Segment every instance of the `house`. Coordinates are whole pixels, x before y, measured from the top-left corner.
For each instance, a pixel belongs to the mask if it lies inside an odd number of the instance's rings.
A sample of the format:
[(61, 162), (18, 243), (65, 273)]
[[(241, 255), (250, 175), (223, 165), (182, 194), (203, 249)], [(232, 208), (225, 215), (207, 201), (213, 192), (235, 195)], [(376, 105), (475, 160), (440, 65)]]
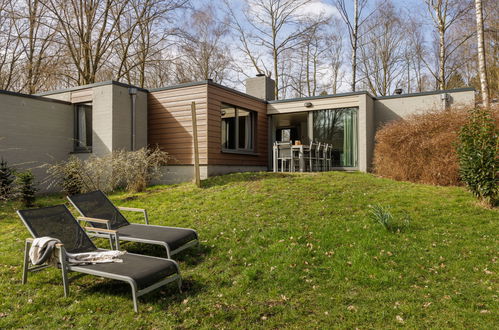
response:
[(314, 139), (329, 142), (334, 146), (334, 168), (369, 172), (373, 155), (375, 131), (384, 123), (434, 108), (443, 109), (448, 107), (474, 104), (474, 88), (375, 97), (365, 91), (293, 99), (275, 100), (273, 79), (260, 75), (246, 80), (246, 94), (208, 80), (148, 90), (114, 81), (110, 81), (33, 95), (27, 95), (0, 90), (0, 156), (19, 167), (32, 168), (38, 180), (43, 180), (47, 171), (40, 165), (65, 160), (72, 154), (83, 158), (93, 155), (102, 156), (114, 150), (130, 150), (156, 144), (174, 158), (166, 168), (162, 183), (173, 183), (191, 180), (193, 176), (193, 155), (191, 103), (196, 103), (201, 171), (202, 178), (238, 171), (266, 171), (272, 167), (271, 149), (274, 141), (289, 139), (307, 143)]

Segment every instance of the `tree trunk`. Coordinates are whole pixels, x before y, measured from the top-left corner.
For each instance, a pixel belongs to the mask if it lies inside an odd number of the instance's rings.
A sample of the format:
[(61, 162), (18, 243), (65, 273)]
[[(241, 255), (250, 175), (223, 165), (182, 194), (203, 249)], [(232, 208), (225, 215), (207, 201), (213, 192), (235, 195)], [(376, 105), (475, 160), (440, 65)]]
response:
[(353, 32), (352, 37), (353, 41), (352, 46), (352, 55), (351, 59), (352, 69), (352, 77), (351, 86), (352, 92), (356, 92), (356, 81), (357, 59), (357, 55), (358, 33), (358, 0), (354, 0), (354, 17)]
[(438, 87), (441, 91), (445, 89), (445, 58), (446, 54), (445, 39), (445, 28), (441, 26), (439, 29), (439, 64)]
[(34, 2), (29, 1), (28, 5), (29, 15), (29, 32), (28, 41), (29, 45), (27, 62), (28, 60), (28, 70), (27, 74), (28, 86), (28, 94), (35, 94), (36, 90), (34, 79), (34, 66), (35, 58), (34, 60), (35, 44), (35, 35), (34, 37), (37, 21), (38, 5), (38, 1), (32, 1)]
[(488, 85), (485, 55), (484, 34), (483, 13), (481, 0), (475, 0), (476, 17), (477, 31), (478, 53), (478, 65), (481, 89), (482, 101), (483, 106), (486, 107), (490, 106)]

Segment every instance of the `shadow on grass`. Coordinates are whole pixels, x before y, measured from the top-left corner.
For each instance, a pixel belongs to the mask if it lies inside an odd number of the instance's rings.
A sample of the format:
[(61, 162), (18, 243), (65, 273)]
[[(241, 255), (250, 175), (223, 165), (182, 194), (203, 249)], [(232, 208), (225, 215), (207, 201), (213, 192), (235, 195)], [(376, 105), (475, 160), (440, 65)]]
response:
[[(167, 309), (171, 305), (179, 304), (186, 298), (194, 297), (204, 291), (204, 285), (197, 281), (190, 279), (183, 279), (182, 284), (182, 293), (179, 292), (175, 281), (167, 284), (157, 289), (138, 298), (139, 312), (145, 310), (148, 306), (146, 305), (155, 305), (163, 309)], [(131, 289), (129, 284), (123, 282), (104, 279), (100, 282), (91, 285), (82, 289), (80, 293), (86, 295), (99, 294), (126, 297), (124, 298), (129, 298), (130, 312), (133, 312), (133, 302), (131, 298)]]
[(216, 186), (221, 186), (232, 183), (245, 182), (251, 182), (274, 178), (284, 178), (293, 176), (287, 173), (261, 172), (248, 172), (244, 173), (235, 173), (226, 175), (214, 176), (202, 181), (201, 182), (201, 188), (208, 188)]

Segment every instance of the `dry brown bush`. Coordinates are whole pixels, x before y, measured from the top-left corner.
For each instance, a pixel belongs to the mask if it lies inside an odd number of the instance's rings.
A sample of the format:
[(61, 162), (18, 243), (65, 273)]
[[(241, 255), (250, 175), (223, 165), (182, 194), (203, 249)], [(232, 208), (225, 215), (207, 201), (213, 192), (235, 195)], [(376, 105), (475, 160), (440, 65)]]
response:
[(169, 158), (168, 154), (156, 147), (149, 149), (143, 148), (136, 151), (130, 151), (118, 150), (101, 157), (91, 156), (87, 160), (82, 160), (76, 157), (72, 157), (68, 160), (54, 165), (48, 165), (49, 178), (47, 180), (50, 186), (55, 186), (60, 185), (67, 194), (73, 194), (82, 192), (86, 192), (99, 189), (105, 192), (109, 192), (118, 189), (124, 189), (130, 192), (139, 192), (144, 190), (152, 180), (159, 179), (162, 175), (161, 167), (166, 165)]
[[(452, 109), (445, 111), (432, 111), (422, 114), (413, 115), (406, 119), (392, 122), (385, 125), (377, 132), (374, 159), (374, 170), (377, 175), (397, 180), (439, 185), (459, 185), (459, 167), (456, 152), (456, 145), (460, 129), (467, 120), (467, 109)], [(499, 108), (494, 108), (494, 116), (499, 119)]]

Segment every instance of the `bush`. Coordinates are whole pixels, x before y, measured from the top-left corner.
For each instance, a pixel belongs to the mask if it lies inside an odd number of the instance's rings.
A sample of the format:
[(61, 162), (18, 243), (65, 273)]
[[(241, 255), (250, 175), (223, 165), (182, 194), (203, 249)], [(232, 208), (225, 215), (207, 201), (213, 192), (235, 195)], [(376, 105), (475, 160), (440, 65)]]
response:
[(23, 203), (24, 207), (32, 207), (36, 199), (35, 193), (36, 195), (37, 188), (35, 187), (34, 176), (31, 171), (27, 170), (29, 171), (21, 172), (17, 173), (17, 184), (19, 187), (19, 193), (21, 200)]
[(499, 131), (496, 126), (492, 113), (486, 109), (477, 108), (470, 110), (469, 119), (462, 128), (459, 135), (459, 141), (458, 152), (460, 169), (459, 173), (462, 180), (473, 194), (481, 200), (492, 206), (494, 206), (499, 200)]
[(2, 158), (0, 162), (0, 201), (10, 200), (15, 198), (15, 170), (11, 167), (9, 167), (7, 162)]
[(168, 158), (168, 154), (158, 148), (152, 149), (143, 148), (136, 151), (115, 151), (105, 156), (101, 157), (92, 156), (85, 160), (81, 160), (75, 157), (70, 158), (69, 160), (49, 167), (50, 179), (50, 185), (60, 184), (65, 192), (70, 195), (99, 189), (100, 190), (107, 192), (123, 188), (131, 192), (138, 192), (143, 191), (152, 180), (161, 176), (161, 167), (167, 164)]
[(153, 179), (160, 178), (162, 174), (161, 167), (166, 164), (169, 158), (168, 154), (160, 150), (159, 148), (151, 149), (142, 148), (142, 149), (132, 152), (124, 151), (117, 151), (112, 154), (112, 164), (114, 180), (114, 185), (117, 187), (122, 187), (131, 192), (139, 192), (144, 190)]
[[(422, 114), (413, 115), (406, 119), (388, 123), (377, 132), (374, 159), (374, 171), (377, 175), (397, 180), (439, 185), (460, 185), (459, 164), (456, 147), (458, 142), (460, 129), (467, 122), (468, 114), (467, 109), (452, 109), (445, 111), (432, 111)], [(495, 110), (495, 116), (499, 116), (499, 111)]]
[(81, 160), (75, 156), (71, 156), (67, 162), (60, 168), (62, 181), (61, 184), (63, 191), (68, 195), (73, 195), (78, 194), (82, 192), (82, 188), (84, 184), (83, 180), (79, 174), (82, 173), (83, 165)]

